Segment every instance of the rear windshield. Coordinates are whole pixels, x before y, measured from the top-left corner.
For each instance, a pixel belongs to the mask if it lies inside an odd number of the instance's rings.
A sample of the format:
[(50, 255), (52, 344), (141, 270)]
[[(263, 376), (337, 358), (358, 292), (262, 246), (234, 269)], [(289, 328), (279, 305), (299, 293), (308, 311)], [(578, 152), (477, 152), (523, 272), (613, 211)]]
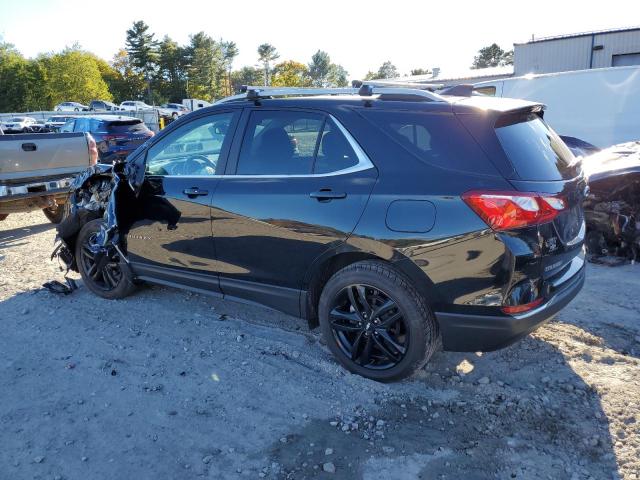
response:
[(444, 169), (493, 175), (497, 174), (496, 170), (474, 140), (453, 114), (445, 113), (429, 113), (410, 111), (376, 111), (372, 109), (361, 111), (362, 115), (378, 127), (408, 151), (423, 161)]
[(574, 178), (579, 172), (579, 166), (571, 152), (557, 134), (546, 125), (538, 115), (532, 113), (508, 115), (500, 118), (496, 124), (496, 134), (503, 149), (513, 166), (517, 174), (522, 180), (541, 181), (553, 181)]
[(140, 133), (145, 132), (148, 130), (146, 126), (142, 120), (136, 119), (138, 120), (105, 122), (104, 128), (111, 133)]

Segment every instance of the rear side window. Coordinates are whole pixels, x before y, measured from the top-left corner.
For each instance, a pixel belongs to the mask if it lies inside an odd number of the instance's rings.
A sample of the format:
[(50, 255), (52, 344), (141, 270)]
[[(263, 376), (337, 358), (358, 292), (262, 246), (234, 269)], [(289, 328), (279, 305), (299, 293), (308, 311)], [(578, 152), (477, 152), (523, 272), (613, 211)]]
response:
[(496, 124), (495, 130), (502, 148), (512, 164), (518, 176), (523, 180), (540, 181), (553, 181), (574, 178), (579, 172), (579, 166), (571, 152), (554, 131), (549, 128), (537, 114), (515, 114), (501, 117)]
[(471, 136), (452, 114), (399, 111), (363, 110), (361, 114), (408, 151), (426, 163), (448, 170), (469, 172), (496, 175), (496, 170)]
[(292, 175), (323, 174), (341, 171), (358, 164), (358, 156), (339, 127), (332, 119), (320, 114), (295, 111), (253, 111), (250, 117), (243, 141), (238, 164), (237, 175)]

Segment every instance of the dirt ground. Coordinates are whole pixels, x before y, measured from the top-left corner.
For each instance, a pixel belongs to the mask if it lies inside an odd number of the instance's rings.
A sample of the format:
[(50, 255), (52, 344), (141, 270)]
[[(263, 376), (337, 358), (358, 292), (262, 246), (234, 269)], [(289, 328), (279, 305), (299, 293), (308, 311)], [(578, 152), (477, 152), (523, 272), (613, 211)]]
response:
[(505, 350), (484, 354), (438, 353), (423, 371), (407, 381), (384, 386), (347, 373), (337, 365), (315, 331), (310, 333), (302, 321), (273, 311), (161, 287), (145, 287), (125, 301), (106, 301), (93, 296), (83, 287), (68, 296), (53, 295), (41, 287), (44, 281), (63, 278), (55, 263), (49, 260), (56, 231), (40, 212), (10, 215), (0, 226), (0, 479), (229, 479), (244, 478), (437, 479), (638, 479), (640, 474), (640, 265), (612, 268), (590, 265), (585, 290), (554, 320), (527, 339)]

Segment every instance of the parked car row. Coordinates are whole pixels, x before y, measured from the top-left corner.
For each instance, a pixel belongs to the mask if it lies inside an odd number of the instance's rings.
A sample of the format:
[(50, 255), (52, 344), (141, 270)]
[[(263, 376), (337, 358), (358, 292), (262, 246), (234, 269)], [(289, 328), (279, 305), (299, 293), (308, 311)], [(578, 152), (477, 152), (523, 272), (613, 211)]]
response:
[(160, 106), (155, 106), (149, 105), (142, 101), (136, 100), (132, 100), (124, 101), (118, 105), (108, 101), (102, 100), (92, 100), (88, 106), (75, 102), (62, 102), (54, 107), (54, 111), (65, 112), (96, 111), (94, 112), (123, 111), (157, 110), (161, 116), (175, 118), (191, 111), (185, 106), (178, 103), (167, 103)]

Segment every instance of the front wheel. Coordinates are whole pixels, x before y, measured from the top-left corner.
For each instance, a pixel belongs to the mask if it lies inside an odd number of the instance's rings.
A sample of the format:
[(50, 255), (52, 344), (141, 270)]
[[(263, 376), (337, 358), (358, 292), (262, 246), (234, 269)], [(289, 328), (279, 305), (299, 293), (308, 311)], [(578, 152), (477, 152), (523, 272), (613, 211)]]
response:
[(83, 226), (77, 237), (75, 257), (78, 268), (84, 283), (94, 294), (107, 299), (120, 299), (129, 295), (135, 290), (135, 286), (127, 271), (123, 266), (124, 261), (117, 252), (106, 258), (96, 253), (98, 249), (98, 235), (104, 222), (101, 218), (89, 222)]
[(321, 295), (319, 305), (319, 320), (323, 336), (330, 349), (340, 363), (351, 372), (377, 381), (386, 382), (406, 378), (425, 365), (439, 344), (437, 326), (433, 315), (422, 297), (403, 275), (384, 262), (366, 261), (353, 264), (339, 271), (328, 281)]

